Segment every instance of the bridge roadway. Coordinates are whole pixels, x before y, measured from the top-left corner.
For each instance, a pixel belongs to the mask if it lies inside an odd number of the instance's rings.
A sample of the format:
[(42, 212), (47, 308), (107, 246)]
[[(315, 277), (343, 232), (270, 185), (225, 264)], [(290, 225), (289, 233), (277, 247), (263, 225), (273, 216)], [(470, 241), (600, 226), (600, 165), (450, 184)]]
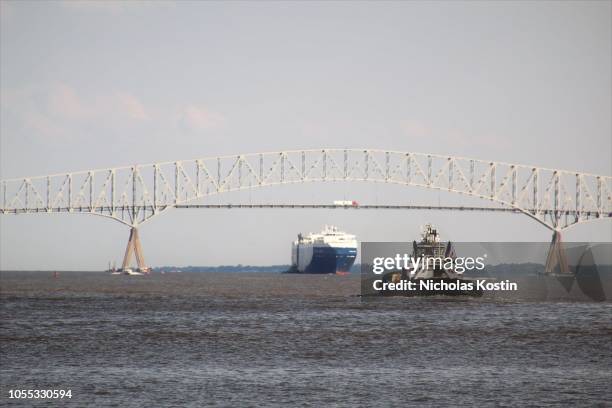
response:
[[(452, 211), (503, 212), (520, 213), (520, 209), (499, 207), (481, 206), (460, 206), (404, 205), (370, 204), (348, 205), (322, 204), (249, 204), (229, 204), (195, 204), (177, 205), (176, 208), (185, 209), (205, 208), (207, 209), (258, 208), (256, 209), (267, 208), (296, 209), (345, 209), (349, 210), (368, 209), (397, 210), (433, 210)], [(553, 210), (545, 210), (541, 209), (539, 211), (549, 211), (552, 213)]]
[[(352, 205), (318, 204), (274, 203), (252, 204), (241, 204), (226, 203), (222, 204), (180, 204), (171, 206), (178, 209), (333, 209), (356, 210), (430, 210), (453, 211), (492, 212), (515, 213), (521, 213), (521, 209), (502, 207), (480, 206), (403, 205), (397, 204), (366, 204)], [(94, 213), (111, 210), (106, 206), (98, 206), (93, 208), (88, 206), (83, 206), (79, 207), (62, 207), (34, 209), (18, 209), (2, 210), (1, 213), (6, 214), (37, 213)], [(119, 212), (123, 211), (148, 210), (148, 206), (115, 206), (114, 211)], [(554, 214), (554, 209), (538, 209), (537, 212), (541, 214)], [(582, 212), (582, 215), (597, 217), (596, 211), (591, 212)], [(571, 210), (567, 210), (563, 213), (568, 216), (574, 216), (576, 212)], [(612, 217), (612, 212), (606, 216)], [(161, 210), (166, 208), (164, 206), (158, 209)], [(528, 211), (535, 213), (534, 209)]]

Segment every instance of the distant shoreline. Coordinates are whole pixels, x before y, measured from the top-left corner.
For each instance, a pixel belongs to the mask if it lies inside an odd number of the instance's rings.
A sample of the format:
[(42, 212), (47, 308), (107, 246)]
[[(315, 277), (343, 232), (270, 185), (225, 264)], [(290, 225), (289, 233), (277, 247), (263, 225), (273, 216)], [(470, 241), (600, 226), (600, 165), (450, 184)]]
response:
[[(239, 265), (199, 266), (166, 266), (152, 267), (152, 273), (177, 273), (186, 272), (209, 273), (219, 272), (238, 273), (253, 273), (264, 272), (279, 273), (287, 271), (290, 267), (290, 264), (280, 265), (269, 265), (265, 266), (249, 265)], [(9, 272), (56, 272), (60, 273), (79, 272), (106, 272), (106, 270), (92, 269), (86, 269), (78, 270), (74, 269), (68, 270), (53, 269), (35, 270), (13, 270), (0, 270), (0, 273)], [(351, 269), (351, 273), (360, 273), (360, 265), (354, 265)]]
[[(247, 269), (226, 269), (223, 267), (201, 267), (187, 270), (188, 267), (182, 268), (165, 269), (163, 268), (152, 268), (152, 273), (180, 273), (185, 272), (208, 273), (221, 272), (244, 273), (269, 272), (284, 272), (289, 266), (284, 269), (274, 269), (266, 267), (258, 267), (260, 270), (255, 270), (251, 268)], [(6, 270), (0, 270), (0, 274), (3, 273), (15, 272), (42, 273), (78, 273), (82, 272), (93, 273), (106, 273), (108, 270), (92, 269), (73, 269), (69, 270), (53, 269), (36, 270), (32, 269), (8, 269)]]
[[(152, 273), (231, 273), (280, 273), (285, 272), (290, 268), (290, 264), (280, 265), (269, 265), (265, 266), (247, 265), (236, 265), (202, 266), (168, 266), (152, 267)], [(485, 266), (485, 273), (494, 274), (525, 274), (529, 275), (536, 274), (540, 274), (544, 272), (544, 264), (532, 263), (514, 263), (491, 265)], [(95, 270), (91, 269), (73, 270), (45, 269), (43, 270), (0, 270), (0, 273), (15, 272), (67, 273), (84, 272), (90, 272), (94, 273), (107, 272), (106, 270)], [(597, 268), (602, 272), (608, 273), (612, 272), (612, 265), (597, 265)], [(354, 264), (349, 273), (356, 274), (361, 273), (361, 264)], [(476, 275), (474, 273), (465, 273), (466, 276)]]
[[(152, 267), (152, 273), (170, 273), (193, 272), (203, 273), (214, 272), (252, 273), (259, 272), (283, 272), (289, 269), (290, 265), (277, 265), (263, 266), (241, 265), (223, 265), (219, 266), (188, 266), (182, 267), (172, 266)], [(107, 270), (95, 269), (84, 269), (72, 269), (68, 270), (54, 269), (14, 269), (0, 270), (0, 273), (15, 272), (46, 272), (51, 273), (55, 272), (60, 273), (89, 272), (96, 273), (103, 272), (107, 272)]]

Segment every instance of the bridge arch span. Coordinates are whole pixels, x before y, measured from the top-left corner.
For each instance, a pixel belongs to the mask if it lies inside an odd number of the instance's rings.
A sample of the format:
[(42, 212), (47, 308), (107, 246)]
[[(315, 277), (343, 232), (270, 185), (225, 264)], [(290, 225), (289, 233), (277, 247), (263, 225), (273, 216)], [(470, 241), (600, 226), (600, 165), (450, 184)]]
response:
[(324, 149), (284, 151), (213, 157), (58, 174), (46, 176), (20, 178), (2, 181), (2, 214), (70, 212), (84, 212), (113, 219), (129, 226), (135, 227), (176, 206), (222, 193), (279, 185), (318, 182), (373, 182), (417, 187), (450, 192), (491, 201), (502, 207), (513, 208), (552, 230), (560, 231), (575, 224), (612, 216), (612, 177), (571, 171), (443, 155), (385, 150), (359, 149)]

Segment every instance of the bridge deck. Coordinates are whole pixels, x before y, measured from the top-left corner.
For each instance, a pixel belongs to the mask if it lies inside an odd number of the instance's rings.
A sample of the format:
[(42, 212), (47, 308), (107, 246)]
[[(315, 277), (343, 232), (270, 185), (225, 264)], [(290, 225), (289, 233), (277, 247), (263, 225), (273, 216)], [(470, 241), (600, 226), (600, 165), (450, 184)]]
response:
[[(368, 204), (350, 205), (316, 204), (278, 203), (244, 204), (223, 203), (225, 204), (179, 204), (172, 206), (158, 206), (160, 211), (170, 207), (181, 209), (318, 209), (341, 210), (429, 210), (452, 211), (493, 212), (518, 213), (523, 212), (519, 209), (504, 207), (478, 206), (403, 205), (399, 204)], [(66, 212), (87, 213), (99, 213), (111, 210), (115, 212), (139, 210), (150, 210), (149, 206), (115, 206), (113, 210), (108, 206), (99, 206), (93, 207), (81, 206), (79, 207), (62, 207), (27, 209), (20, 209), (0, 210), (1, 214), (44, 213), (62, 213)], [(537, 214), (552, 214), (554, 209), (538, 209)], [(582, 216), (597, 217), (597, 212), (582, 212)], [(566, 210), (563, 214), (570, 215), (575, 215), (576, 211)], [(536, 210), (527, 210), (534, 215)], [(612, 217), (612, 212), (603, 216)]]

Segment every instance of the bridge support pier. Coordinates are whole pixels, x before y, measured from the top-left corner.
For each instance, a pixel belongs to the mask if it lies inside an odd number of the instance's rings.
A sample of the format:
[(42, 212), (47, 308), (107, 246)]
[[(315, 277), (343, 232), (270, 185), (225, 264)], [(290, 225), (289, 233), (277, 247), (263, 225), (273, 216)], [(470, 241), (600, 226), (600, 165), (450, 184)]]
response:
[(146, 266), (137, 227), (132, 227), (130, 231), (130, 235), (128, 243), (126, 249), (122, 265), (122, 270), (125, 271), (129, 266), (133, 253), (135, 254), (138, 268), (138, 271), (143, 272), (150, 272), (150, 268)]
[(562, 242), (560, 231), (554, 230), (553, 237), (549, 248), (545, 268), (545, 274), (551, 274), (570, 275), (571, 271), (569, 267), (566, 255)]

